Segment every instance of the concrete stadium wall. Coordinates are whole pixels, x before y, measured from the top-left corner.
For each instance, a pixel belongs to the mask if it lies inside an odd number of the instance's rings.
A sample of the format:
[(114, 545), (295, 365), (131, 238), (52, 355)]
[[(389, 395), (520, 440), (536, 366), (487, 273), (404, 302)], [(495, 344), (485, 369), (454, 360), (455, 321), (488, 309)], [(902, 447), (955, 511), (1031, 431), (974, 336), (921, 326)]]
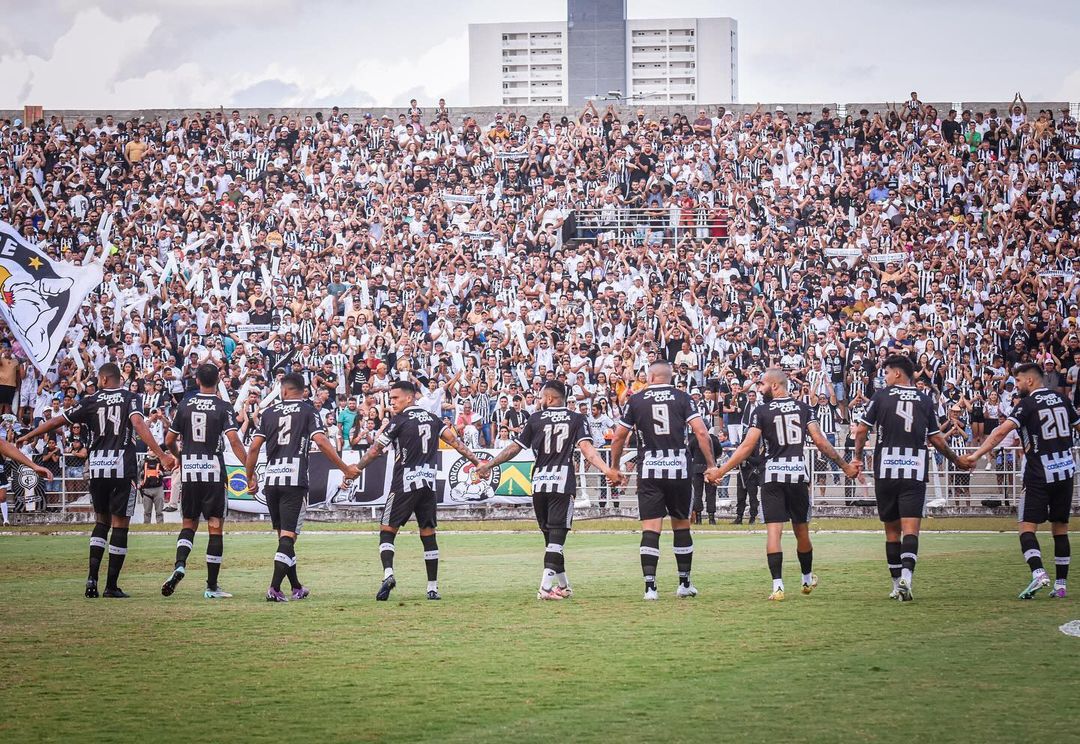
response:
[[(97, 117), (112, 113), (119, 121), (141, 117), (147, 119), (178, 119), (196, 112), (205, 112), (207, 108), (121, 110), (53, 109), (46, 107), (44, 116), (60, 115), (69, 123), (81, 118), (91, 122)], [(542, 106), (490, 106), (486, 107), (450, 107), (451, 121), (458, 122), (465, 114), (472, 114), (481, 123), (491, 121), (497, 112), (523, 114), (531, 121), (548, 112), (556, 117), (567, 116), (573, 119), (579, 115), (584, 107)], [(636, 106), (624, 103), (615, 107), (623, 120), (635, 114), (638, 108), (644, 109), (648, 118), (657, 118), (677, 113), (688, 115), (692, 119), (700, 108), (704, 108), (711, 114), (721, 105), (738, 114), (753, 111), (758, 104), (737, 103), (662, 105), (648, 105)], [(251, 108), (223, 107), (227, 116), (236, 108), (245, 117), (254, 114), (264, 119), (268, 114), (313, 115), (319, 111), (328, 116), (331, 106), (313, 108), (269, 107)], [(808, 111), (818, 118), (823, 107), (827, 107), (835, 114), (838, 104), (834, 102), (782, 102), (761, 104), (762, 111), (772, 111), (780, 105), (788, 115)], [(355, 107), (339, 104), (341, 111), (354, 120), (369, 112), (377, 118), (385, 114), (395, 119), (408, 107)], [(963, 107), (982, 112), (995, 107), (1003, 115), (1012, 103), (1007, 101), (973, 102), (963, 101)], [(1036, 115), (1040, 109), (1050, 109), (1056, 113), (1069, 107), (1069, 103), (1060, 101), (1029, 101), (1029, 114)], [(845, 103), (848, 114), (856, 116), (861, 108), (866, 108), (872, 112), (886, 112), (885, 102), (867, 103)], [(0, 119), (23, 118), (22, 110), (0, 109)], [(953, 102), (928, 102), (944, 115), (952, 106)], [(421, 106), (425, 111), (424, 121), (428, 121), (433, 106)], [(609, 102), (597, 101), (596, 107), (602, 114)], [(902, 105), (902, 100), (895, 102)]]

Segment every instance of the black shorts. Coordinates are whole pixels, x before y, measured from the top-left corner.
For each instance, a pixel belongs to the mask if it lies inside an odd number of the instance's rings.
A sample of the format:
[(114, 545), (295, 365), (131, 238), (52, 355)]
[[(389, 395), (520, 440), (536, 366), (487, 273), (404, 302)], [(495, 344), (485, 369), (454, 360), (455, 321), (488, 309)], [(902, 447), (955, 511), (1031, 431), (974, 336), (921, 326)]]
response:
[(137, 497), (137, 493), (133, 486), (131, 479), (117, 478), (91, 478), (88, 487), (94, 512), (98, 514), (106, 514), (122, 517), (131, 517), (134, 512)]
[(639, 520), (661, 519), (666, 516), (674, 519), (689, 520), (693, 505), (693, 490), (690, 478), (673, 479), (639, 478), (637, 487)]
[(15, 386), (5, 385), (0, 385), (0, 405), (6, 405), (10, 406), (13, 402), (17, 388)]
[(780, 523), (789, 521), (793, 524), (805, 524), (811, 520), (812, 504), (809, 485), (806, 481), (794, 483), (778, 482), (765, 482), (760, 487), (760, 502), (763, 519), (766, 523)]
[(532, 497), (534, 509), (538, 525), (542, 531), (551, 528), (570, 530), (572, 526), (574, 506), (574, 496), (566, 493), (534, 493)]
[(1048, 483), (1024, 483), (1018, 510), (1018, 521), (1039, 524), (1046, 522), (1068, 523), (1073, 499), (1073, 477), (1066, 480)]
[(303, 513), (306, 502), (307, 488), (302, 486), (267, 486), (265, 490), (266, 502), (271, 518), (273, 529), (297, 533), (302, 523)]
[(882, 522), (893, 522), (903, 518), (923, 518), (925, 514), (926, 490), (926, 481), (906, 479), (891, 479), (877, 478), (875, 482), (875, 492), (879, 517)]
[(181, 483), (181, 512), (184, 519), (192, 519), (197, 520), (201, 518), (209, 519), (213, 518), (224, 519), (226, 512), (226, 494), (225, 483), (221, 481), (215, 482), (186, 481)]
[(430, 488), (420, 488), (412, 491), (391, 492), (387, 497), (387, 501), (383, 508), (381, 524), (397, 529), (406, 524), (415, 513), (418, 529), (435, 529), (437, 525), (437, 501), (435, 491)]

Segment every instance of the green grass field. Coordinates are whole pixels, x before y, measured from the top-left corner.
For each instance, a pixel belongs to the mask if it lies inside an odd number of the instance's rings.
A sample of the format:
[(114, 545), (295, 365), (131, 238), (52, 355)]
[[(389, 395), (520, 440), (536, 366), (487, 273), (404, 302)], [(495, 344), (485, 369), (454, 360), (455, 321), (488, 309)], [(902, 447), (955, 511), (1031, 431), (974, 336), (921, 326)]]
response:
[(87, 538), (80, 536), (0, 536), (0, 741), (435, 741), (439, 742), (574, 741), (1078, 741), (1080, 639), (1060, 634), (1058, 625), (1080, 617), (1080, 599), (1016, 601), (1027, 576), (1014, 534), (924, 534), (913, 604), (890, 602), (880, 534), (817, 534), (814, 555), (822, 586), (809, 598), (798, 594), (794, 542), (786, 538), (788, 600), (779, 604), (764, 601), (770, 587), (761, 534), (699, 534), (694, 575), (701, 597), (677, 601), (669, 533), (662, 539), (661, 602), (642, 603), (636, 534), (571, 534), (566, 557), (577, 596), (557, 604), (535, 600), (543, 541), (536, 533), (442, 535), (442, 602), (427, 602), (419, 540), (414, 533), (398, 537), (398, 588), (389, 603), (373, 602), (380, 575), (375, 534), (306, 533), (298, 543), (300, 577), (314, 590), (311, 600), (286, 606), (262, 602), (276, 541), (266, 533), (228, 534), (222, 584), (238, 596), (215, 603), (201, 598), (205, 534), (198, 537), (187, 582), (168, 600), (157, 589), (171, 567), (175, 537), (134, 533), (122, 585), (134, 597), (124, 602), (81, 598)]

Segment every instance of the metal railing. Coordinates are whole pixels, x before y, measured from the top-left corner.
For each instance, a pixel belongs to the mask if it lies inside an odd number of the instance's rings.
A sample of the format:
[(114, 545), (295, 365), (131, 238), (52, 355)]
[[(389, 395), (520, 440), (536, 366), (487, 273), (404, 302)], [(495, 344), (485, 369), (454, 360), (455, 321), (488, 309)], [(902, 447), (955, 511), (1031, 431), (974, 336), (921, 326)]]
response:
[[(1011, 507), (1015, 508), (1022, 495), (1024, 455), (1019, 447), (998, 450), (980, 461), (973, 471), (959, 470), (932, 449), (926, 501), (928, 509), (977, 510)], [(838, 507), (869, 507), (875, 505), (872, 447), (868, 445), (864, 453), (863, 474), (858, 480), (849, 480), (813, 446), (806, 447), (806, 462), (813, 501), (817, 506)], [(630, 478), (624, 487), (613, 490), (599, 472), (579, 457), (577, 468), (580, 501), (583, 495), (593, 506), (636, 505), (636, 477), (632, 461), (624, 461), (624, 470)], [(738, 473), (737, 469), (727, 476), (717, 491), (717, 504), (726, 509), (735, 503)], [(849, 460), (853, 452), (837, 448)], [(1080, 447), (1074, 450), (1074, 458), (1080, 463)], [(727, 448), (723, 456), (728, 457), (735, 448)], [(962, 453), (974, 451), (974, 447), (958, 450)], [(1075, 500), (1073, 509), (1080, 509), (1080, 500)], [(606, 455), (607, 447), (599, 451)]]
[(729, 220), (726, 214), (718, 214), (716, 210), (703, 211), (665, 206), (648, 208), (609, 207), (578, 209), (574, 211), (575, 234), (572, 239), (580, 241), (601, 241), (613, 240), (641, 245), (677, 243), (685, 239), (726, 241), (729, 227)]
[[(1024, 456), (1019, 448), (998, 449), (980, 462), (973, 471), (959, 470), (931, 450), (926, 506), (931, 509), (974, 510), (1015, 507), (1021, 500)], [(54, 480), (40, 482), (32, 491), (16, 487), (20, 474), (18, 466), (8, 462), (9, 500), (15, 511), (85, 512), (91, 510), (85, 464), (80, 460), (74, 463), (64, 454), (54, 464), (46, 463), (55, 474)], [(813, 446), (807, 446), (806, 461), (814, 505), (830, 507), (869, 507), (874, 505), (872, 447), (866, 446), (863, 475), (859, 480), (849, 480)], [(624, 486), (614, 490), (598, 471), (579, 457), (577, 464), (579, 498), (597, 507), (632, 506), (637, 504), (637, 484), (632, 460), (624, 460), (624, 469), (630, 478)], [(738, 472), (734, 470), (718, 488), (716, 499), (722, 511), (735, 504)], [(605, 446), (598, 451), (608, 459), (610, 450)], [(1074, 458), (1080, 463), (1080, 446), (1074, 452)], [(1080, 500), (1075, 500), (1073, 509), (1080, 509)], [(728, 457), (734, 448), (725, 449), (724, 457)], [(849, 459), (852, 452), (839, 449)]]

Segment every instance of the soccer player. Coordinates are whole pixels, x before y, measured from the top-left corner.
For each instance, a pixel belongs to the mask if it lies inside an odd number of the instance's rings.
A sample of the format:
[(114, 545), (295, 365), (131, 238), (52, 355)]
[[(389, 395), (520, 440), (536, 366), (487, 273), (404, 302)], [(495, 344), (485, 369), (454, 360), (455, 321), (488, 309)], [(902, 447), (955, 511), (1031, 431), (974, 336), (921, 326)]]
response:
[[(186, 564), (201, 517), (206, 519), (209, 536), (206, 553), (207, 575), (204, 597), (209, 599), (228, 598), (233, 596), (219, 587), (218, 578), (223, 556), (223, 522), (226, 510), (225, 467), (221, 452), (221, 439), (226, 438), (239, 462), (245, 462), (247, 453), (239, 437), (232, 407), (218, 396), (219, 370), (215, 364), (203, 363), (195, 370), (200, 392), (181, 403), (165, 437), (165, 447), (180, 459), (182, 528), (177, 541), (174, 571), (161, 587), (162, 596), (171, 596), (186, 573)], [(182, 452), (177, 446), (178, 439), (183, 443)]]
[(543, 600), (561, 600), (573, 594), (565, 572), (564, 544), (572, 524), (576, 485), (574, 454), (579, 448), (588, 462), (612, 481), (618, 480), (618, 472), (607, 465), (592, 443), (585, 416), (566, 408), (566, 386), (553, 380), (545, 383), (541, 390), (542, 411), (530, 417), (521, 432), (492, 460), (482, 462), (473, 471), (481, 479), (487, 479), (492, 468), (511, 460), (524, 448), (531, 449), (535, 455), (532, 477), (533, 506), (539, 527), (545, 538), (544, 568), (537, 598)]
[(802, 592), (807, 595), (818, 585), (818, 579), (812, 570), (813, 553), (808, 524), (811, 518), (812, 502), (805, 459), (805, 440), (808, 436), (825, 456), (839, 467), (849, 477), (858, 476), (859, 466), (844, 460), (820, 430), (810, 405), (789, 396), (787, 373), (778, 368), (769, 368), (763, 375), (758, 387), (764, 401), (751, 413), (747, 431), (740, 445), (727, 461), (705, 476), (716, 483), (751, 455), (762, 439), (765, 445), (765, 460), (760, 499), (763, 518), (767, 529), (767, 561), (773, 580), (773, 590), (768, 599), (781, 602), (784, 598), (782, 574), (783, 554), (781, 548), (783, 524), (790, 521), (797, 541), (797, 553), (802, 573)]
[(874, 485), (879, 517), (884, 524), (886, 557), (893, 584), (890, 597), (904, 602), (912, 601), (912, 581), (918, 555), (919, 534), (925, 503), (929, 453), (926, 447), (927, 440), (953, 464), (958, 464), (959, 458), (939, 431), (934, 401), (913, 386), (914, 368), (910, 357), (896, 353), (884, 361), (885, 387), (878, 390), (853, 426), (854, 444), (853, 462), (863, 463), (863, 450), (871, 427), (876, 427), (874, 462), (875, 474)]
[(346, 480), (355, 478), (359, 471), (343, 462), (326, 435), (318, 413), (310, 402), (304, 399), (306, 384), (300, 374), (290, 373), (281, 378), (281, 400), (262, 412), (258, 428), (251, 441), (245, 458), (248, 487), (252, 494), (257, 493), (258, 485), (255, 472), (260, 450), (266, 443), (267, 458), (264, 474), (265, 496), (273, 527), (279, 538), (271, 584), (266, 593), (266, 602), (289, 602), (281, 590), (281, 582), (288, 575), (294, 600), (306, 599), (311, 592), (299, 582), (296, 569), (295, 544), (307, 495), (308, 481), (308, 454), (313, 441), (335, 467), (343, 472)]
[(1020, 546), (1032, 574), (1031, 583), (1019, 594), (1019, 599), (1032, 599), (1038, 591), (1051, 585), (1044, 567), (1036, 531), (1039, 524), (1050, 521), (1054, 544), (1056, 578), (1050, 597), (1064, 599), (1071, 554), (1068, 527), (1076, 468), (1072, 453), (1072, 430), (1080, 427), (1080, 418), (1068, 399), (1046, 387), (1042, 370), (1037, 364), (1025, 363), (1015, 367), (1014, 375), (1021, 398), (1018, 404), (973, 453), (960, 458), (963, 466), (971, 468), (1014, 430), (1018, 430), (1026, 457), (1023, 479), (1023, 494), (1018, 509)]
[[(693, 554), (690, 516), (694, 503), (689, 471), (689, 457), (686, 430), (688, 425), (698, 442), (708, 470), (715, 467), (712, 442), (701, 416), (686, 393), (671, 384), (673, 374), (670, 363), (659, 359), (649, 366), (646, 387), (630, 397), (616, 428), (611, 450), (611, 463), (619, 463), (630, 432), (636, 428), (641, 446), (637, 455), (638, 479), (638, 505), (642, 531), (639, 551), (645, 586), (644, 600), (657, 600), (656, 573), (660, 553), (659, 542), (665, 515), (670, 517), (679, 584), (675, 594), (681, 598), (695, 597), (698, 593), (690, 578)], [(618, 473), (620, 483), (626, 477)]]
[(105, 363), (98, 371), (98, 391), (85, 397), (60, 416), (51, 417), (19, 439), (18, 444), (24, 444), (66, 424), (81, 423), (90, 434), (88, 465), (90, 474), (89, 489), (95, 516), (95, 525), (91, 533), (89, 556), (89, 572), (85, 587), (85, 597), (98, 598), (99, 567), (108, 545), (109, 558), (105, 591), (100, 595), (106, 598), (125, 598), (129, 596), (118, 587), (118, 579), (126, 557), (130, 519), (134, 511), (137, 492), (133, 487), (133, 479), (137, 478), (136, 449), (133, 434), (138, 436), (159, 459), (165, 470), (175, 469), (176, 462), (172, 455), (165, 452), (155, 440), (147, 425), (135, 393), (123, 389), (120, 369), (115, 363)]
[(393, 568), (396, 533), (415, 513), (423, 550), (428, 580), (427, 600), (441, 600), (437, 584), (439, 553), (436, 535), (436, 480), (439, 439), (443, 440), (475, 466), (480, 462), (474, 453), (459, 440), (453, 428), (445, 426), (442, 420), (416, 404), (419, 389), (412, 383), (402, 380), (391, 385), (389, 395), (393, 416), (357, 465), (357, 471), (363, 470), (390, 446), (394, 447), (394, 464), (390, 490), (381, 518), (379, 552), (385, 575), (375, 600), (386, 601), (396, 584)]

